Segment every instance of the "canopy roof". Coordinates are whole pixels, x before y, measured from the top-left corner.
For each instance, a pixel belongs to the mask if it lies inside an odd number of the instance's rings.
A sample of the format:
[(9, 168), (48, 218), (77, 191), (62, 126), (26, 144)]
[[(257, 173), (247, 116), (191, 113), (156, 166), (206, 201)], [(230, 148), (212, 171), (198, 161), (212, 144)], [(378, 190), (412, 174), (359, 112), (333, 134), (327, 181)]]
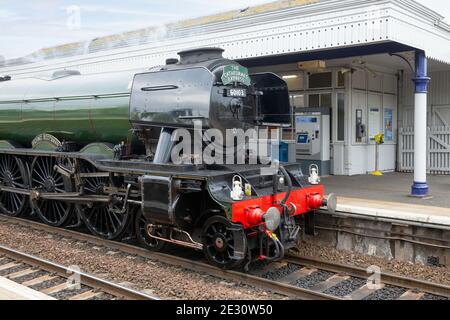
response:
[(221, 47), (225, 49), (225, 56), (234, 59), (245, 59), (356, 47), (395, 43), (408, 48), (424, 49), (429, 58), (442, 63), (450, 64), (450, 26), (445, 23), (441, 15), (413, 0), (282, 0), (258, 6), (180, 22), (158, 27), (154, 27), (95, 39), (88, 41), (43, 49), (29, 56), (11, 61), (7, 61), (5, 66), (0, 69), (0, 75), (7, 74), (19, 77), (64, 69), (74, 69), (85, 73), (142, 68), (164, 63), (166, 58), (175, 57), (178, 51), (196, 47)]

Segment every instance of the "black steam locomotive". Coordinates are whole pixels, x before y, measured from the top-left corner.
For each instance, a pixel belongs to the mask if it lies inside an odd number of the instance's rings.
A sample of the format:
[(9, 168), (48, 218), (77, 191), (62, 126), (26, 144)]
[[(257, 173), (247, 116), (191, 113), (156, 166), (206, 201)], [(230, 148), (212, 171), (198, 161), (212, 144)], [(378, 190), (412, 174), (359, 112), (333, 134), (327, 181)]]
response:
[[(0, 140), (0, 209), (3, 214), (14, 216), (36, 214), (47, 224), (61, 227), (85, 224), (94, 235), (109, 239), (119, 239), (131, 231), (142, 245), (151, 250), (161, 250), (169, 243), (204, 251), (209, 262), (223, 268), (233, 268), (253, 260), (275, 261), (282, 258), (286, 250), (296, 245), (301, 232), (314, 234), (314, 212), (324, 206), (334, 207), (334, 200), (327, 203), (322, 185), (310, 185), (297, 164), (280, 164), (269, 156), (264, 163), (257, 157), (262, 141), (258, 135), (262, 129), (291, 126), (291, 113), (287, 84), (272, 73), (249, 75), (248, 70), (237, 63), (223, 58), (221, 49), (206, 48), (181, 52), (180, 59), (169, 59), (165, 65), (140, 74), (119, 73), (83, 76), (77, 72), (62, 71), (45, 80), (9, 80), (0, 82)], [(209, 150), (209, 159), (205, 160), (205, 150)], [(11, 119), (4, 120), (6, 112)]]

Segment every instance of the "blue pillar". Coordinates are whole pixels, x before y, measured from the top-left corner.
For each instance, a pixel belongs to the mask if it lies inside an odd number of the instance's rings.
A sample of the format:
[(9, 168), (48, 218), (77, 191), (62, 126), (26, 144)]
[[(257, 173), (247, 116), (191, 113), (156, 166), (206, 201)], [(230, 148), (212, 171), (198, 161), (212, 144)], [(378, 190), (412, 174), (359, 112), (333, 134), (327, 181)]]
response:
[(412, 188), (412, 196), (419, 197), (425, 197), (429, 195), (429, 188), (427, 182), (427, 98), (428, 86), (430, 79), (427, 74), (427, 59), (424, 51), (417, 50), (415, 54), (415, 77), (413, 80), (415, 84), (415, 109), (414, 113), (415, 117), (414, 124), (414, 182)]

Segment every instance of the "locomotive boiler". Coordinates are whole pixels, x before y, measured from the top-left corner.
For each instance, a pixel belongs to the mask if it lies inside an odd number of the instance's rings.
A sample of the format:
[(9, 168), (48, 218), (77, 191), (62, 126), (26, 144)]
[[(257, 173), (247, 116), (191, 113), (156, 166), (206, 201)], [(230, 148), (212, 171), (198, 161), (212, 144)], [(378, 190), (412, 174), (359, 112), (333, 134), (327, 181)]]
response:
[[(216, 135), (286, 127), (292, 125), (287, 84), (275, 74), (267, 73), (250, 75), (247, 69), (236, 62), (222, 57), (222, 48), (202, 48), (179, 53), (180, 59), (169, 59), (165, 65), (138, 72), (123, 72), (83, 75), (74, 71), (61, 71), (46, 79), (9, 79), (0, 82), (0, 211), (9, 216), (36, 215), (47, 224), (60, 227), (86, 226), (93, 234), (110, 240), (133, 236), (147, 249), (158, 251), (168, 244), (202, 250), (209, 262), (223, 268), (232, 268), (256, 260), (274, 261), (282, 258), (286, 250), (295, 246), (302, 233), (314, 234), (314, 212), (325, 205), (334, 210), (335, 197), (325, 198), (323, 186), (310, 184), (297, 164), (288, 164), (252, 162), (247, 151), (249, 141), (235, 143), (233, 135), (233, 159), (244, 159), (244, 162), (226, 164), (222, 161), (207, 163), (200, 161), (205, 148), (213, 145), (214, 155), (227, 154), (229, 146), (210, 135), (213, 129)], [(190, 146), (180, 162), (174, 160), (174, 151), (181, 142)], [(201, 136), (199, 147), (179, 135), (180, 131)]]

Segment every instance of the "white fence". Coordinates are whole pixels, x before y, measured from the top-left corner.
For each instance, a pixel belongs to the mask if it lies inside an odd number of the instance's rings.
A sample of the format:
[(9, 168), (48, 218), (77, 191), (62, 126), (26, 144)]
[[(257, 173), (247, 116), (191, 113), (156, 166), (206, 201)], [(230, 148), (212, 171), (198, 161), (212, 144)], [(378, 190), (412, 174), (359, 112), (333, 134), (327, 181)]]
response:
[[(450, 175), (450, 126), (436, 126), (428, 128), (427, 138), (427, 167), (430, 174), (443, 175)], [(404, 172), (412, 172), (414, 169), (414, 127), (406, 127), (399, 130), (399, 171)]]

